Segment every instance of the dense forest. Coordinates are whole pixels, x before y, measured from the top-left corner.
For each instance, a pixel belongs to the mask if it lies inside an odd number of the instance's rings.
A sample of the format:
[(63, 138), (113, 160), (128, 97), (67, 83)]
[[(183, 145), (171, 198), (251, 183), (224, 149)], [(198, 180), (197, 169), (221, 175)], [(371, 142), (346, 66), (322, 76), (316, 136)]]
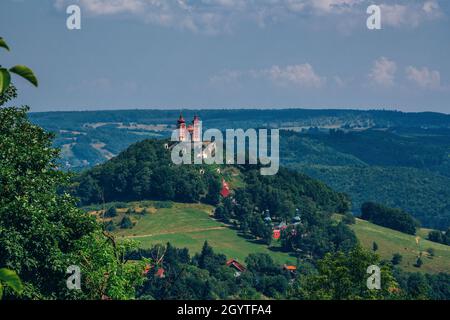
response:
[[(435, 300), (448, 299), (450, 292), (450, 278), (449, 274), (426, 275), (419, 273), (406, 273), (386, 262), (380, 261), (374, 253), (364, 251), (359, 247), (355, 247), (345, 255), (341, 252), (327, 255), (313, 264), (303, 264), (298, 273), (293, 273), (280, 267), (267, 254), (250, 254), (246, 260), (246, 269), (239, 273), (225, 265), (226, 257), (216, 253), (206, 241), (201, 252), (191, 257), (187, 249), (179, 249), (168, 244), (155, 246), (150, 249), (131, 251), (128, 258), (135, 259), (145, 258), (162, 262), (147, 273), (147, 280), (137, 293), (139, 299), (199, 300), (222, 299), (300, 299), (304, 300), (331, 299), (337, 300), (348, 299), (428, 299)], [(365, 265), (382, 264), (383, 285), (381, 290), (368, 290), (365, 284)], [(164, 277), (156, 276), (161, 274), (160, 270), (164, 270)]]
[(419, 225), (417, 221), (414, 219), (407, 213), (399, 209), (389, 208), (385, 206), (371, 202), (367, 202), (362, 205), (361, 210), (361, 219), (369, 221), (378, 225), (382, 226), (405, 233), (413, 235), (417, 234), (416, 233), (416, 229)]
[(449, 169), (450, 135), (447, 129), (398, 128), (386, 131), (368, 130), (357, 132), (347, 132), (343, 130), (324, 132), (309, 130), (303, 133), (283, 132), (280, 142), (281, 162), (287, 166), (298, 170), (327, 183), (336, 190), (347, 193), (351, 197), (354, 213), (358, 214), (362, 204), (367, 201), (371, 201), (402, 209), (410, 213), (425, 226), (446, 230), (450, 223), (450, 186)]
[(146, 140), (133, 145), (116, 157), (109, 161), (85, 172), (75, 179), (75, 194), (81, 201), (82, 205), (115, 201), (126, 201), (152, 199), (159, 200), (172, 200), (182, 202), (194, 202), (201, 201), (212, 204), (217, 204), (220, 195), (221, 181), (215, 169), (209, 166), (190, 165), (178, 166), (173, 165), (170, 158), (170, 151), (165, 148), (166, 140)]

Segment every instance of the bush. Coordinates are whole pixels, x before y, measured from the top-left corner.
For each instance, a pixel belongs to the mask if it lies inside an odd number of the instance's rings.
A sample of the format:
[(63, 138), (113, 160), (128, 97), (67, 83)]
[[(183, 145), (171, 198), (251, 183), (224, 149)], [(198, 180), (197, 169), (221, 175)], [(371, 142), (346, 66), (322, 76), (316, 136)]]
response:
[(123, 218), (120, 223), (120, 228), (125, 229), (131, 229), (133, 226), (133, 224), (131, 220), (128, 216), (127, 216), (123, 217)]
[(350, 225), (355, 224), (356, 220), (353, 214), (351, 213), (346, 213), (343, 218), (342, 221), (344, 223), (348, 225)]
[(378, 249), (378, 244), (375, 242), (373, 242), (372, 249), (375, 253)]
[(109, 221), (104, 224), (104, 230), (109, 231), (107, 232), (112, 232), (116, 230), (116, 226), (113, 221)]
[(407, 213), (399, 209), (390, 208), (376, 203), (371, 202), (367, 202), (362, 205), (361, 210), (361, 218), (365, 220), (369, 221), (375, 224), (396, 230), (402, 232), (413, 235), (416, 233), (416, 227), (418, 226), (418, 222), (414, 219)]
[(117, 211), (116, 207), (112, 206), (114, 207), (111, 207), (106, 211), (104, 216), (108, 218), (112, 218), (117, 216)]
[(154, 208), (158, 209), (167, 208), (172, 208), (173, 206), (173, 202), (171, 201), (158, 201), (154, 203)]
[(419, 268), (423, 265), (423, 261), (422, 261), (421, 257), (419, 257), (416, 262), (414, 266), (418, 268)]
[(429, 232), (428, 236), (428, 240), (438, 243), (444, 244), (446, 245), (450, 245), (450, 229), (444, 233), (440, 231), (436, 230), (433, 230)]
[(128, 208), (128, 204), (124, 202), (116, 202), (115, 205), (116, 208), (120, 208), (123, 209)]
[(393, 265), (399, 265), (401, 262), (403, 258), (401, 254), (397, 253), (396, 252), (393, 256), (393, 257), (391, 261)]

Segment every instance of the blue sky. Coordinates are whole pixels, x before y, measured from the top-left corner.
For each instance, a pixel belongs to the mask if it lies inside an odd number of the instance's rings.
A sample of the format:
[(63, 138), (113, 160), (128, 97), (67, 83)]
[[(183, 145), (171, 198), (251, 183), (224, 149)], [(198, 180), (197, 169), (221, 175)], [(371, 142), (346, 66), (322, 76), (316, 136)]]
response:
[[(450, 113), (450, 1), (426, 0), (172, 0), (0, 0), (0, 35), (6, 39), (12, 49), (10, 53), (0, 51), (0, 58), (3, 65), (26, 64), (34, 69), (40, 81), (40, 87), (36, 90), (18, 78), (14, 78), (21, 93), (17, 103), (30, 105), (33, 111), (145, 108), (275, 108), (290, 107), (313, 108), (380, 108), (407, 111), (434, 111)], [(66, 7), (75, 3), (81, 7), (82, 30), (68, 30), (66, 26)], [(372, 3), (381, 7), (382, 30), (368, 30), (366, 26), (367, 8)]]

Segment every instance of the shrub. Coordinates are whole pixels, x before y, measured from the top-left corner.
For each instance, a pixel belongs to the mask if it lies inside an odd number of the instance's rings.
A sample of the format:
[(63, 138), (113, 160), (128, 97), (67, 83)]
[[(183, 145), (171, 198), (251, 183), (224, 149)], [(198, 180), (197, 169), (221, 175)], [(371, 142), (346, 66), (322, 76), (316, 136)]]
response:
[(393, 256), (393, 257), (391, 261), (393, 265), (399, 265), (401, 262), (403, 258), (401, 254), (397, 253), (396, 252)]
[(173, 202), (171, 201), (158, 201), (154, 203), (154, 208), (158, 209), (167, 208), (172, 208), (173, 206)]
[(112, 231), (116, 230), (116, 226), (113, 221), (109, 221), (104, 224), (104, 230), (108, 231), (109, 232), (114, 232)]
[(372, 249), (375, 253), (378, 249), (378, 244), (375, 242), (373, 242)]
[(113, 206), (109, 208), (108, 207), (107, 211), (106, 211), (104, 216), (108, 218), (112, 218), (117, 216), (117, 211), (116, 207)]
[(125, 229), (131, 229), (133, 226), (133, 224), (131, 220), (128, 216), (124, 216), (126, 217), (123, 217), (120, 223), (120, 228)]
[(353, 214), (351, 213), (346, 213), (343, 218), (342, 221), (344, 223), (348, 225), (350, 225), (355, 224), (356, 220)]
[(376, 203), (371, 202), (367, 202), (362, 205), (361, 210), (361, 218), (365, 220), (369, 221), (375, 224), (396, 230), (402, 232), (413, 235), (416, 233), (416, 227), (418, 226), (418, 222), (414, 219), (407, 213), (399, 209), (390, 208)]
[(416, 262), (414, 266), (418, 268), (419, 268), (423, 265), (423, 261), (422, 261), (421, 257), (419, 257)]

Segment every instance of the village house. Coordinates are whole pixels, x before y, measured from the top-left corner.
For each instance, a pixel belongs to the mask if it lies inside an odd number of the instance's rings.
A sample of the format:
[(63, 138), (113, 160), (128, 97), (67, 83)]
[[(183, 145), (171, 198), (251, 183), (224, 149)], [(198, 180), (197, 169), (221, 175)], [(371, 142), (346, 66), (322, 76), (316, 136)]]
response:
[(235, 276), (237, 277), (241, 275), (241, 273), (245, 271), (246, 269), (245, 267), (236, 260), (235, 259), (231, 259), (226, 262), (226, 264), (227, 266), (235, 270)]

